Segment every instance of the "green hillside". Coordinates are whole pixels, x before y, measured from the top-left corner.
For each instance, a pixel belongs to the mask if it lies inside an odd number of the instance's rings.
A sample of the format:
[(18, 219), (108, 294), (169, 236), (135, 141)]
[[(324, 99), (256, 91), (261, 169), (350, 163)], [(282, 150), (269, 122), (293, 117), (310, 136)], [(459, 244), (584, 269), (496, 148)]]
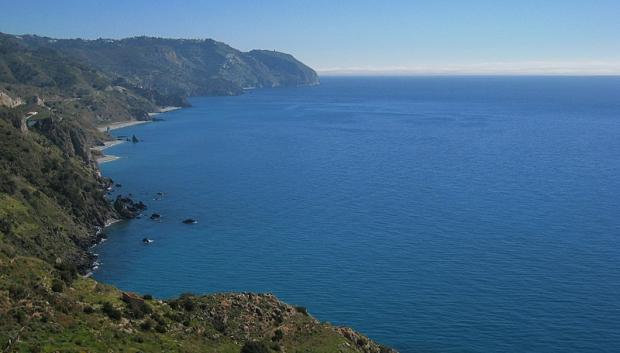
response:
[(163, 94), (173, 94), (186, 96), (205, 95), (234, 95), (242, 93), (244, 88), (288, 86), (315, 84), (319, 83), (317, 74), (313, 70), (297, 60), (290, 55), (272, 51), (251, 51), (247, 53), (239, 51), (223, 43), (208, 39), (203, 40), (169, 39), (145, 37), (138, 37), (119, 40), (83, 40), (79, 39), (63, 40), (33, 36), (21, 36), (20, 41), (34, 48), (52, 48), (88, 63), (110, 75), (123, 77), (135, 85), (155, 90)]

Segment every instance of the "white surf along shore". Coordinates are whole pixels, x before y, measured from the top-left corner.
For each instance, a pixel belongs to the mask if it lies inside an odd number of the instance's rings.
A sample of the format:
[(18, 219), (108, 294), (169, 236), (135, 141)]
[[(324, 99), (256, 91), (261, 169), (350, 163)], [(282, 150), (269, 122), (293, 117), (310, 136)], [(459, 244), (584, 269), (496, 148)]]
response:
[[(107, 132), (132, 126), (147, 123), (152, 122), (152, 120), (129, 120), (131, 121), (118, 122), (101, 125), (97, 127), (98, 131), (103, 132)], [(112, 147), (125, 142), (125, 140), (119, 139), (114, 140), (106, 141), (103, 146), (97, 146), (90, 149), (97, 151), (103, 151), (108, 148)], [(101, 164), (111, 162), (121, 158), (117, 156), (102, 154), (102, 156), (96, 159), (96, 163)], [(157, 112), (148, 113), (149, 117), (152, 117), (164, 113), (180, 109), (183, 107), (177, 107), (171, 106), (169, 107), (164, 107), (160, 108)]]

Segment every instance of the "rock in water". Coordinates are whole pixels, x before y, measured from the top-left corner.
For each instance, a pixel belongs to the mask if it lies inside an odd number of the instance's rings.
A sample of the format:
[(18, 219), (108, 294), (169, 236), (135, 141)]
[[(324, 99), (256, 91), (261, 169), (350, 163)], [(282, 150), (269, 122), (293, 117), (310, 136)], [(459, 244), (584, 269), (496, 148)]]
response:
[(123, 218), (128, 219), (132, 219), (137, 217), (140, 213), (142, 211), (146, 209), (146, 205), (141, 201), (137, 202), (133, 201), (129, 196), (125, 197), (118, 195), (113, 205), (114, 208), (119, 215)]

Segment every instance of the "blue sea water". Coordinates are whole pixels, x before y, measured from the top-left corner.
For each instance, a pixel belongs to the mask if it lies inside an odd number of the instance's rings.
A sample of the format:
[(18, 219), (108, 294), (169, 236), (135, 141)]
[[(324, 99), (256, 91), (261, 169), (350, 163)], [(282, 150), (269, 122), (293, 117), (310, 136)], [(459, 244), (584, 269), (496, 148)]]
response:
[[(321, 86), (250, 91), (239, 97), (192, 98), (193, 107), (161, 115), (164, 121), (118, 130), (117, 135), (136, 135), (144, 142), (120, 145), (107, 151), (123, 158), (103, 166), (103, 173), (123, 185), (120, 191), (133, 194), (163, 216), (161, 223), (145, 218), (110, 226), (107, 241), (97, 248), (102, 264), (94, 277), (128, 290), (168, 297), (184, 292), (269, 291), (287, 302), (305, 306), (319, 319), (352, 327), (403, 352), (620, 352), (620, 77), (421, 77), (417, 78), (324, 78)], [(195, 226), (180, 223), (188, 216), (200, 221)], [(140, 242), (145, 236), (155, 241), (147, 247)], [(157, 192), (165, 192), (164, 200), (153, 200)]]

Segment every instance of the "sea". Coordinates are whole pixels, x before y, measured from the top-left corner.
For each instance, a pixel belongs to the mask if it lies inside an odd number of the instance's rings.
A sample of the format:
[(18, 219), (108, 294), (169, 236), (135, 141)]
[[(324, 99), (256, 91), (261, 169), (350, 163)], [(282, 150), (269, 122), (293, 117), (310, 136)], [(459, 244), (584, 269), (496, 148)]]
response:
[[(286, 302), (306, 307), (319, 320), (350, 327), (402, 352), (519, 352), (552, 353), (620, 352), (620, 77), (438, 77), (324, 77), (318, 86), (250, 90), (238, 97), (191, 97), (192, 107), (159, 115), (156, 122), (113, 131), (115, 136), (138, 137), (140, 143), (124, 143), (105, 151), (122, 158), (102, 165), (102, 173), (121, 185), (114, 193), (130, 194), (149, 205), (142, 219), (120, 222), (107, 229), (108, 240), (96, 248), (100, 264), (93, 277), (126, 290), (169, 298), (183, 293), (270, 292)], [(149, 220), (151, 213), (161, 213), (161, 221)], [(186, 218), (196, 219), (197, 224), (182, 224)], [(154, 240), (144, 246), (142, 238)]]

